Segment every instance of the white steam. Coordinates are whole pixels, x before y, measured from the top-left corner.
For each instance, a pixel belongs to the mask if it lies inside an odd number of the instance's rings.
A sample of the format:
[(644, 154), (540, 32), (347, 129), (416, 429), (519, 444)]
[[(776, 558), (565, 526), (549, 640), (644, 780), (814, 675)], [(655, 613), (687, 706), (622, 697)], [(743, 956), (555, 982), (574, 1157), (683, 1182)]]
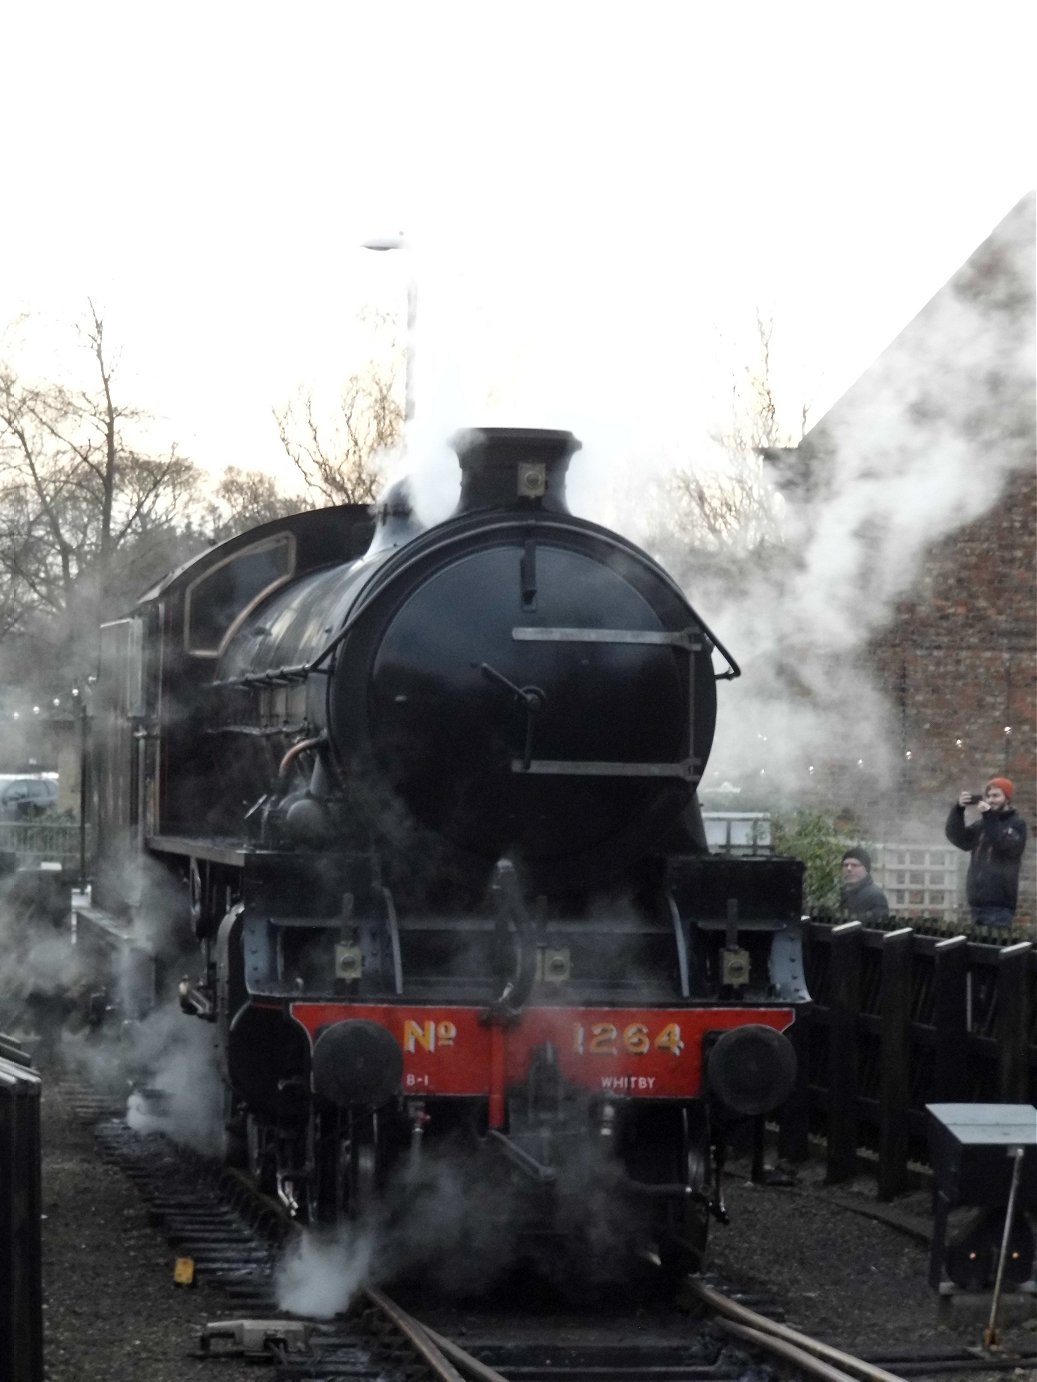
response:
[(62, 1057), (68, 1068), (79, 1071), (96, 1087), (126, 1094), (128, 1126), (141, 1133), (160, 1133), (205, 1155), (221, 1155), (224, 1141), (224, 1092), (216, 1064), (214, 1027), (200, 1020), (186, 1017), (175, 1003), (168, 1003), (137, 1021), (111, 1022), (86, 1038), (68, 1031), (63, 1036)]
[[(824, 766), (839, 775), (849, 801), (888, 790), (900, 754), (888, 687), (882, 686), (868, 655), (869, 639), (890, 622), (932, 545), (992, 507), (1010, 475), (1033, 464), (1033, 197), (1019, 207), (809, 435), (810, 478), (771, 502), (784, 539), (780, 559), (761, 562), (752, 542), (736, 536), (724, 561), (698, 561), (693, 538), (670, 511), (668, 540), (661, 542), (653, 496), (674, 467), (715, 475), (717, 455), (702, 423), (691, 422), (678, 441), (664, 439), (651, 375), (632, 370), (629, 349), (616, 350), (614, 371), (571, 325), (573, 304), (562, 287), (553, 312), (543, 302), (509, 305), (517, 314), (514, 340), (535, 339), (537, 347), (501, 360), (499, 321), (495, 326), (473, 276), (494, 266), (437, 272), (433, 254), (413, 254), (420, 299), (411, 344), (416, 407), (401, 468), (411, 473), (418, 515), (428, 523), (445, 517), (457, 501), (459, 468), (445, 440), (464, 426), (507, 425), (567, 427), (584, 443), (569, 467), (568, 494), (572, 511), (640, 540), (682, 575), (691, 601), (742, 665), (743, 678), (722, 686), (718, 736), (704, 785), (735, 780), (793, 798), (808, 797)], [(764, 465), (760, 479), (773, 487), (778, 473)], [(538, 331), (523, 331), (536, 316)]]
[(369, 1277), (375, 1241), (369, 1231), (342, 1225), (331, 1234), (308, 1230), (294, 1240), (278, 1263), (274, 1282), (278, 1308), (293, 1314), (314, 1318), (328, 1318), (345, 1311), (359, 1288)]
[(128, 1099), (127, 1120), (130, 1127), (141, 1132), (159, 1132), (203, 1154), (218, 1155), (223, 1147), (224, 1093), (216, 1065), (214, 1027), (200, 1020), (187, 1018), (176, 1006), (170, 1006), (157, 1010), (138, 1025), (134, 1037), (134, 1048), (148, 1072), (147, 1091), (135, 1090)]
[(51, 878), (44, 872), (25, 871), (0, 878), (0, 996), (0, 1029), (15, 1037), (35, 1036), (48, 1042), (57, 1038), (62, 1024), (84, 999), (89, 987), (89, 976), (77, 951), (70, 944), (70, 917), (56, 911), (57, 897), (50, 889)]
[(898, 600), (914, 586), (929, 548), (989, 510), (1012, 475), (1033, 466), (1033, 199), (1000, 227), (996, 236), (921, 313), (806, 439), (811, 454), (798, 463), (784, 516), (786, 559), (748, 572), (734, 599), (714, 584), (704, 614), (742, 663), (745, 678), (722, 691), (724, 707), (709, 778), (768, 774), (790, 789), (807, 787), (811, 767), (826, 762), (849, 770), (848, 796), (858, 767), (881, 788), (890, 785), (895, 756), (889, 697), (865, 655), (869, 638), (893, 620)]

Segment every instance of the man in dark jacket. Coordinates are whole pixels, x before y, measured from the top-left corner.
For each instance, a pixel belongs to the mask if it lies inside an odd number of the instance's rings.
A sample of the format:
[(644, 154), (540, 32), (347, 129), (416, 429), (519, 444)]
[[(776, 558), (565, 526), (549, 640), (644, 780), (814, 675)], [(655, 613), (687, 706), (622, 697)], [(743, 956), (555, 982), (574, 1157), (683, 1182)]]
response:
[(863, 848), (857, 847), (846, 850), (842, 857), (841, 872), (842, 883), (841, 890), (842, 907), (856, 920), (873, 921), (889, 915), (889, 905), (884, 893), (873, 880), (870, 873), (871, 862), (869, 853)]
[[(981, 799), (964, 790), (950, 811), (945, 827), (948, 840), (957, 847), (971, 852), (966, 882), (966, 894), (973, 922), (993, 926), (1011, 926), (1016, 911), (1020, 862), (1027, 838), (1027, 826), (1010, 805), (1014, 790), (1013, 784), (1008, 778), (996, 777), (988, 781)], [(974, 806), (979, 818), (966, 825), (965, 813), (968, 806)]]

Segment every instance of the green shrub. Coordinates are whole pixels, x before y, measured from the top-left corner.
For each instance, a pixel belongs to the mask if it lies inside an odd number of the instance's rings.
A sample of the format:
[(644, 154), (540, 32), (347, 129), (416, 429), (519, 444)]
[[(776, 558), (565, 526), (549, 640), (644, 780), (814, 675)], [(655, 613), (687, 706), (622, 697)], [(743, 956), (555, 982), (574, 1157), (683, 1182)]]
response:
[(837, 833), (834, 821), (829, 818), (801, 808), (776, 812), (772, 817), (772, 845), (775, 852), (799, 859), (805, 864), (804, 887), (804, 908), (810, 914), (835, 912), (840, 906), (840, 865), (846, 842)]

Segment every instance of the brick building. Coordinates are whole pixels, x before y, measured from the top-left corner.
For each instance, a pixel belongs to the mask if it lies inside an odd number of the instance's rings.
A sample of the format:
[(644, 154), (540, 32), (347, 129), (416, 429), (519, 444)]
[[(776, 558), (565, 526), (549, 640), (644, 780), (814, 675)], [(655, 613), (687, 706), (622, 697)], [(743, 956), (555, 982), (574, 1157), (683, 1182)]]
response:
[[(897, 600), (893, 616), (870, 637), (867, 660), (893, 709), (900, 780), (893, 790), (896, 813), (871, 822), (873, 837), (942, 842), (945, 814), (960, 789), (980, 789), (992, 775), (1006, 775), (1016, 783), (1015, 804), (1033, 832), (1037, 826), (1037, 472), (1035, 456), (1034, 278), (1035, 194), (1018, 203), (973, 255), (793, 451), (769, 454), (788, 498), (808, 511), (812, 499), (837, 471), (841, 451), (855, 451), (855, 474), (866, 470), (868, 454), (893, 445), (929, 445), (933, 477), (960, 486), (958, 521), (947, 515), (940, 536), (922, 544), (911, 585)], [(1024, 858), (1020, 920), (1036, 920), (1033, 842)], [(939, 490), (927, 501), (939, 507)], [(918, 512), (918, 532), (928, 515)]]

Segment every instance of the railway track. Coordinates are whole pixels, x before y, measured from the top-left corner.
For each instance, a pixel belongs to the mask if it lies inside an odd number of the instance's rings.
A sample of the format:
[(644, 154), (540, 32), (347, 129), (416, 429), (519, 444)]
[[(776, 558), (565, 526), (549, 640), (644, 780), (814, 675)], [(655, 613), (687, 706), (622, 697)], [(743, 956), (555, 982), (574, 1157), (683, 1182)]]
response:
[[(913, 1377), (966, 1377), (969, 1373), (1020, 1372), (1021, 1358), (992, 1359), (968, 1353), (900, 1354), (884, 1360), (862, 1360), (761, 1316), (707, 1286), (703, 1297), (733, 1343), (726, 1344), (712, 1325), (688, 1325), (683, 1342), (610, 1342), (594, 1336), (594, 1327), (583, 1342), (515, 1341), (496, 1336), (466, 1342), (465, 1346), (415, 1318), (382, 1292), (366, 1287), (347, 1318), (328, 1325), (307, 1327), (304, 1336), (280, 1337), (278, 1322), (237, 1322), (210, 1327), (215, 1332), (234, 1336), (238, 1347), (248, 1329), (268, 1331), (255, 1355), (275, 1358), (278, 1382), (305, 1378), (309, 1382), (346, 1378), (427, 1377), (448, 1382), (726, 1382), (744, 1382), (748, 1379), (821, 1379), (825, 1382), (902, 1382)], [(358, 1362), (359, 1340), (365, 1340), (367, 1351)]]
[(233, 1317), (210, 1323), (198, 1341), (199, 1355), (215, 1357), (228, 1353), (270, 1361), (276, 1382), (437, 1377), (455, 1382), (692, 1382), (704, 1379), (817, 1377), (832, 1382), (894, 1382), (912, 1377), (963, 1377), (1035, 1365), (1037, 1359), (976, 1357), (973, 1353), (909, 1354), (859, 1360), (775, 1321), (773, 1302), (762, 1302), (769, 1315), (703, 1281), (689, 1279), (683, 1288), (685, 1312), (658, 1329), (655, 1320), (625, 1329), (623, 1338), (612, 1337), (603, 1316), (559, 1328), (549, 1318), (518, 1329), (509, 1316), (469, 1317), (458, 1334), (456, 1315), (439, 1316), (418, 1300), (422, 1320), (373, 1286), (359, 1290), (348, 1311), (325, 1320), (290, 1315), (278, 1306), (277, 1272), (283, 1253), (302, 1232), (277, 1206), (257, 1195), (247, 1180), (155, 1134), (135, 1134), (102, 1100), (72, 1089), (66, 1095), (79, 1116), (93, 1124), (99, 1150), (135, 1183), (151, 1218), (170, 1242), (186, 1282), (196, 1274), (219, 1287), (236, 1309)]

